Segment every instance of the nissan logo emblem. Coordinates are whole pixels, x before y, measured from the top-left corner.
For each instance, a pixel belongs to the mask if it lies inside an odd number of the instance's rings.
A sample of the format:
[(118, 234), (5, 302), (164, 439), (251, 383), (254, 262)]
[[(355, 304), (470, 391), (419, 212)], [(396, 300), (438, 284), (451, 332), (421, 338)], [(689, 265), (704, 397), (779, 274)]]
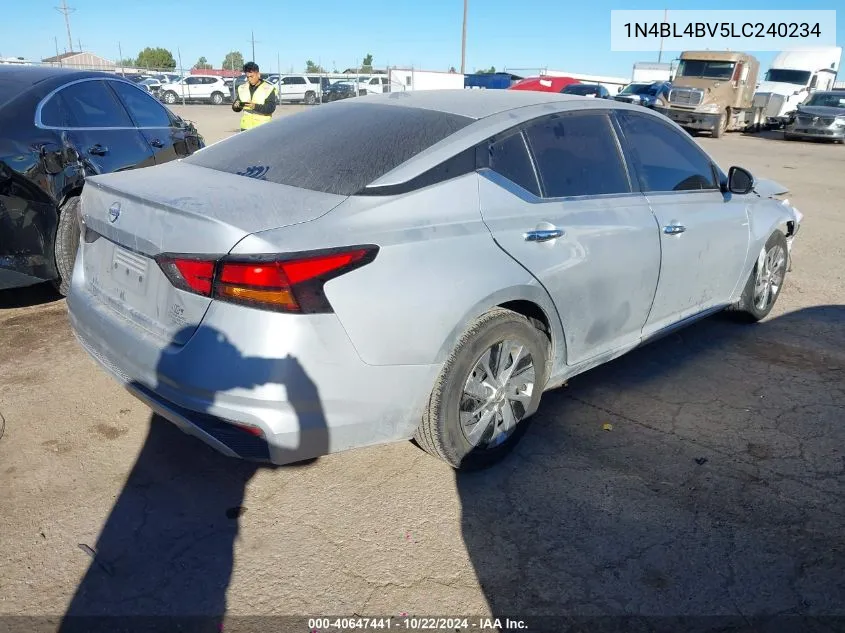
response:
[(110, 206), (108, 213), (109, 220), (112, 224), (117, 220), (120, 214), (120, 210), (121, 206), (119, 202), (116, 202)]

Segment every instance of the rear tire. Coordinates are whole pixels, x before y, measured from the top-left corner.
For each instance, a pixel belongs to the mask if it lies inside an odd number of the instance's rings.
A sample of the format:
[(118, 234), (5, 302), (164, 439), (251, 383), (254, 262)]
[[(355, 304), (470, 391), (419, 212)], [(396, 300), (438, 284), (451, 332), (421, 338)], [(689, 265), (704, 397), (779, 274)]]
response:
[(770, 313), (782, 291), (790, 261), (786, 237), (781, 231), (777, 230), (769, 237), (762, 251), (763, 255), (762, 267), (759, 256), (749, 276), (740, 299), (730, 310), (743, 320), (753, 322), (760, 321)]
[(78, 206), (80, 202), (79, 196), (74, 196), (69, 198), (60, 210), (54, 250), (55, 254), (55, 261), (58, 277), (53, 283), (60, 294), (66, 297), (69, 293), (75, 260), (80, 240), (80, 229), (77, 218)]
[(316, 95), (313, 91), (308, 91), (305, 95), (304, 103), (307, 105), (314, 105), (316, 102)]
[(224, 98), (223, 94), (219, 92), (216, 92), (211, 95), (211, 103), (215, 105), (221, 105), (223, 102)]
[(501, 308), (495, 308), (475, 320), (461, 337), (438, 377), (414, 439), (423, 450), (444, 461), (457, 470), (468, 471), (489, 467), (503, 459), (516, 445), (527, 430), (531, 417), (537, 409), (549, 372), (550, 340), (523, 315)]

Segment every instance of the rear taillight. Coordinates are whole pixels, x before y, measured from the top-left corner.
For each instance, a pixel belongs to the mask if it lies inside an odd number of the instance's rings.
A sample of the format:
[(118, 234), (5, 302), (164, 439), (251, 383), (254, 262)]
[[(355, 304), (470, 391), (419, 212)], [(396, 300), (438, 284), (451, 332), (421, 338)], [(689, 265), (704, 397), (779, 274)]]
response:
[(183, 290), (225, 301), (263, 309), (295, 313), (323, 313), (333, 311), (322, 289), (327, 281), (371, 262), (378, 252), (378, 247), (368, 245), (348, 248), (309, 252), (295, 255), (209, 258), (192, 256), (166, 255), (157, 258), (160, 267), (174, 286)]

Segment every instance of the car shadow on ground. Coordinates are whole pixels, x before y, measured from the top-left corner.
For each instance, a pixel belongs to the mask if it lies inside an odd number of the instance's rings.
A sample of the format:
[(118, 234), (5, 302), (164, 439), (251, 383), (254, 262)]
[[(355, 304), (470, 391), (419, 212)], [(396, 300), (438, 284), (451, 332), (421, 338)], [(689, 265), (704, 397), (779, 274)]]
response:
[[(527, 434), (510, 458), (491, 469), (455, 477), (462, 507), (462, 528), (468, 554), (493, 615), (502, 619), (526, 617), (530, 631), (647, 631), (786, 630), (785, 614), (842, 617), (821, 629), (818, 621), (803, 620), (788, 630), (841, 630), (845, 622), (845, 535), (845, 306), (822, 306), (797, 311), (754, 325), (739, 325), (725, 315), (714, 316), (573, 379), (568, 386), (546, 394)], [(754, 617), (781, 615), (758, 629)], [(568, 616), (569, 621), (541, 616)]]
[(50, 282), (20, 288), (5, 290), (0, 290), (0, 310), (36, 306), (45, 304), (58, 302), (64, 298), (55, 288)]
[[(234, 546), (242, 513), (245, 488), (258, 469), (274, 467), (224, 456), (160, 417), (152, 415), (147, 437), (93, 548), (86, 549), (92, 561), (69, 604), (59, 629), (62, 633), (101, 631), (190, 631), (196, 633), (218, 633), (223, 630), (227, 590), (233, 570)], [(204, 386), (215, 393), (266, 384), (283, 386), (298, 415), (301, 428), (310, 428), (308, 447), (315, 455), (328, 451), (329, 437), (316, 386), (295, 358), (246, 358), (214, 328), (202, 327), (193, 336), (190, 344), (201, 344), (208, 360), (216, 369)], [(173, 353), (161, 351), (157, 375), (173, 375)], [(311, 459), (283, 467), (301, 467), (316, 460)]]

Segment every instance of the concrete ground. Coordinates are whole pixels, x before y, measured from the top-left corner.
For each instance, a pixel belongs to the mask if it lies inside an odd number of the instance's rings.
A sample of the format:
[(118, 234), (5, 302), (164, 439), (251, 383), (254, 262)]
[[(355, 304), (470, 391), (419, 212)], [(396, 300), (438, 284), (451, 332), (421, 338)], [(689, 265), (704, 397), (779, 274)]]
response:
[[(64, 303), (44, 287), (0, 294), (0, 411), (7, 422), (0, 449), (0, 615), (53, 615), (55, 623), (63, 614), (398, 615), (621, 615), (766, 615), (770, 614), (845, 615), (845, 146), (784, 142), (772, 134), (753, 137), (732, 133), (721, 139), (697, 139), (726, 168), (736, 163), (789, 186), (805, 221), (795, 248), (795, 265), (773, 314), (764, 322), (750, 327), (716, 316), (572, 380), (568, 386), (547, 394), (528, 434), (514, 455), (494, 470), (461, 477), (408, 442), (352, 451), (295, 467), (267, 469), (223, 457), (158, 419), (102, 373), (71, 338)], [(191, 106), (173, 108), (196, 122), (211, 143), (237, 127), (237, 115), (227, 107)], [(713, 621), (701, 619), (673, 629), (692, 630)]]

